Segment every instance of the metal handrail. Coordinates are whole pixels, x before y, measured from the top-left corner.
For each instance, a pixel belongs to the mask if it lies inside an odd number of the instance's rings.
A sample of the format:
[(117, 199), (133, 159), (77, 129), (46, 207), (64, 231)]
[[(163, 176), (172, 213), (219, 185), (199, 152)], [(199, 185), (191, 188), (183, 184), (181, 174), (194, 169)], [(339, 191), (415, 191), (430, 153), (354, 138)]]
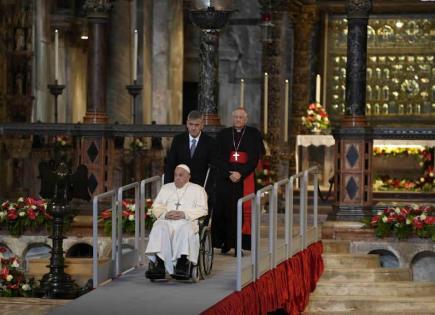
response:
[[(98, 288), (98, 260), (99, 256), (98, 235), (98, 204), (99, 200), (104, 198), (111, 197), (111, 201), (112, 219), (115, 214), (116, 204), (116, 190), (114, 189), (104, 193), (94, 196), (93, 201), (93, 262), (92, 260), (93, 268), (93, 288)], [(115, 260), (116, 250), (116, 246), (115, 244), (116, 240), (112, 235), (112, 264)]]
[[(243, 204), (248, 201), (251, 201), (252, 221), (252, 225), (251, 229), (253, 232), (256, 227), (255, 213), (256, 207), (255, 200), (256, 194), (252, 193), (248, 195), (239, 199), (237, 203), (237, 246), (236, 250), (237, 256), (236, 279), (236, 290), (241, 292), (242, 286), (242, 220)], [(251, 248), (256, 242), (256, 237), (255, 233), (251, 233)], [(253, 267), (256, 263), (254, 255), (251, 255), (251, 261)], [(253, 275), (253, 281), (255, 281), (256, 275), (254, 266)]]
[[(116, 248), (116, 255), (115, 270), (117, 276), (121, 273), (122, 241), (123, 234), (122, 227), (122, 211), (123, 193), (128, 190), (134, 189), (135, 193), (135, 210), (137, 209), (137, 205), (139, 205), (139, 182), (135, 182), (123, 186), (118, 188), (117, 193), (117, 209), (115, 219), (115, 221), (112, 220), (112, 238), (115, 232), (117, 241)], [(138, 219), (138, 211), (135, 211), (135, 249), (137, 253), (139, 249), (139, 240)], [(116, 224), (113, 223), (116, 222)]]
[[(144, 258), (145, 254), (145, 201), (145, 189), (147, 184), (157, 183), (158, 187), (157, 191), (159, 191), (160, 187), (163, 182), (163, 176), (155, 176), (142, 180), (140, 183), (140, 203), (139, 220), (135, 220), (140, 224), (135, 226), (136, 230), (140, 231), (139, 236), (140, 240), (139, 244), (138, 263), (142, 265), (146, 262)], [(135, 214), (137, 214), (137, 210)]]

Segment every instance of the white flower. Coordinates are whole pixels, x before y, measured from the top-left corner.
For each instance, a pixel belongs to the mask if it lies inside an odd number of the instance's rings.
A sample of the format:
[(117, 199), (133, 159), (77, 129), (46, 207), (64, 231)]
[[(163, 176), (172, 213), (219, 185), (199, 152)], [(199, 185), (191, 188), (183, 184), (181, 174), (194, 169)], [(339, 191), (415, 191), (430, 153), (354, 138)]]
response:
[(27, 291), (31, 290), (31, 288), (29, 284), (23, 284), (22, 286), (22, 290)]
[(430, 177), (434, 177), (434, 173), (432, 172), (430, 172), (429, 175)]
[(32, 204), (31, 209), (35, 209), (34, 210), (38, 208), (34, 205), (33, 206)]
[(24, 202), (24, 198), (22, 197), (20, 197), (20, 199), (19, 197), (17, 201), (20, 202)]
[(425, 214), (421, 214), (420, 216), (420, 220), (423, 221), (426, 219), (426, 215)]
[(134, 212), (135, 210), (135, 204), (131, 204), (128, 206), (129, 210)]
[(421, 177), (420, 180), (420, 182), (424, 182), (425, 181), (423, 177)]
[(128, 218), (129, 221), (134, 221), (135, 220), (135, 216), (132, 214), (130, 214)]
[(329, 118), (328, 117), (324, 117), (325, 124), (326, 123), (330, 122), (329, 121)]
[(14, 204), (11, 204), (8, 209), (9, 210), (14, 210), (15, 208)]
[(2, 203), (1, 206), (2, 207), (6, 206), (8, 203), (8, 201), (6, 201)]
[(382, 216), (382, 220), (385, 224), (388, 220), (388, 219), (385, 215), (383, 218)]
[(17, 260), (15, 259), (12, 264), (11, 266), (15, 268), (18, 268), (19, 266), (19, 264)]
[(409, 225), (412, 223), (412, 220), (408, 218), (406, 220), (406, 224)]
[(7, 283), (8, 282), (12, 281), (13, 277), (12, 275), (8, 275), (6, 278)]
[(394, 210), (396, 214), (400, 214), (401, 211), (399, 207), (395, 207), (397, 208), (394, 208)]
[(316, 120), (319, 120), (320, 121), (322, 117), (318, 114), (316, 116)]
[(0, 211), (0, 219), (4, 218), (6, 216), (6, 212), (4, 211)]
[(27, 214), (23, 211), (21, 211), (20, 213), (19, 211), (19, 216), (22, 217), (23, 217)]
[(268, 175), (268, 170), (266, 169), (263, 170), (264, 175)]
[(377, 215), (381, 216), (383, 213), (383, 211), (379, 211), (378, 210)]
[(310, 115), (314, 114), (313, 110), (307, 110), (307, 114)]

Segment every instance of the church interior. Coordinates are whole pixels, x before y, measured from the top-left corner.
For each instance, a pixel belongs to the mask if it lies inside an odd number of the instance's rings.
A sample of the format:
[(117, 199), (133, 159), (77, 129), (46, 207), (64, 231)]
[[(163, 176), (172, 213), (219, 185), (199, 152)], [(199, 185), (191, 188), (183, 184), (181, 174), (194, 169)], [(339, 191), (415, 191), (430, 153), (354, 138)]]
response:
[[(112, 226), (102, 210), (117, 207), (115, 191), (133, 203), (123, 203), (122, 210), (134, 215), (134, 204), (151, 202), (157, 192), (153, 184), (163, 174), (166, 156), (174, 136), (186, 130), (187, 114), (196, 109), (204, 116), (204, 131), (214, 137), (225, 127), (232, 127), (232, 112), (241, 106), (248, 114), (248, 125), (261, 131), (265, 148), (261, 166), (255, 170), (255, 189), (267, 191), (257, 201), (261, 237), (265, 237), (271, 226), (277, 227), (276, 238), (284, 237), (290, 199), (296, 235), (302, 235), (303, 224), (320, 229), (311, 246), (322, 244), (324, 271), (310, 295), (294, 297), (300, 305), (261, 304), (262, 310), (250, 311), (235, 302), (243, 314), (264, 313), (265, 306), (271, 314), (435, 314), (435, 304), (431, 299), (435, 290), (435, 158), (435, 0), (40, 0), (0, 0), (0, 257), (19, 257), (26, 276), (43, 277), (50, 270), (46, 266), (55, 253), (48, 216), (32, 220), (33, 210), (45, 213), (50, 194), (58, 194), (58, 185), (49, 174), (53, 165), (62, 160), (69, 178), (74, 182), (73, 197), (68, 200), (68, 214), (59, 214), (64, 222), (56, 227), (67, 236), (58, 238), (62, 265), (65, 256), (66, 270), (82, 288), (95, 274), (92, 258), (97, 257), (100, 268), (108, 274), (119, 267), (114, 255), (115, 250), (131, 254), (126, 261), (142, 260), (140, 237), (146, 238), (145, 228), (133, 223), (116, 246)], [(68, 309), (70, 298), (39, 299), (22, 288), (19, 293), (8, 289), (0, 274), (0, 305), (7, 314), (21, 314), (33, 307), (35, 314), (67, 314), (80, 310), (78, 303)], [(186, 314), (233, 314), (221, 304), (233, 290), (209, 298), (209, 304), (187, 309)], [(235, 271), (237, 262), (214, 252), (215, 268), (222, 264)], [(25, 207), (25, 218), (9, 211), (12, 204)], [(198, 284), (197, 290), (207, 288), (216, 270)], [(273, 185), (283, 179), (288, 190)], [(277, 202), (272, 201), (272, 190), (277, 191)], [(272, 225), (272, 207), (277, 222)], [(103, 296), (94, 298), (101, 304)]]

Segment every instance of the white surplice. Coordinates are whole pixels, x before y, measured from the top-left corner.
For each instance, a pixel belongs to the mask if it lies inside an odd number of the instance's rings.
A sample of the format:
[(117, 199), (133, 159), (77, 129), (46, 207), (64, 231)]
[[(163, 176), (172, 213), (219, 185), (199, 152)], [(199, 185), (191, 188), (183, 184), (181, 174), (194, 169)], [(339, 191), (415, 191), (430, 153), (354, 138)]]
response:
[[(155, 254), (165, 262), (165, 268), (169, 274), (173, 274), (177, 259), (184, 255), (194, 264), (197, 263), (199, 248), (199, 239), (197, 218), (207, 215), (207, 195), (203, 187), (193, 183), (188, 182), (181, 188), (177, 189), (174, 183), (168, 183), (162, 187), (152, 206), (152, 212), (158, 218), (154, 224), (149, 236), (149, 240), (145, 254), (148, 256), (151, 261), (155, 262)], [(173, 210), (177, 210), (185, 212), (185, 219), (175, 220), (171, 220), (165, 219), (166, 212)]]

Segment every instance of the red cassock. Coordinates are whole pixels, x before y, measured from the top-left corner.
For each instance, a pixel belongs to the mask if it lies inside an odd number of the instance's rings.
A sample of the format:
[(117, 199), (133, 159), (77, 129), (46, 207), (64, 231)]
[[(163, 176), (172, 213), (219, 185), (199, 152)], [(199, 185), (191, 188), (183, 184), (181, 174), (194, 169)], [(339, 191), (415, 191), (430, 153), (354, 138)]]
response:
[[(243, 217), (242, 234), (247, 235), (251, 235), (251, 201), (243, 203)], [(244, 180), (243, 185), (243, 196), (245, 196), (255, 192), (255, 182), (254, 173), (250, 173)], [(229, 160), (231, 163), (246, 164), (248, 160), (248, 154), (245, 152), (235, 151), (231, 151)]]

